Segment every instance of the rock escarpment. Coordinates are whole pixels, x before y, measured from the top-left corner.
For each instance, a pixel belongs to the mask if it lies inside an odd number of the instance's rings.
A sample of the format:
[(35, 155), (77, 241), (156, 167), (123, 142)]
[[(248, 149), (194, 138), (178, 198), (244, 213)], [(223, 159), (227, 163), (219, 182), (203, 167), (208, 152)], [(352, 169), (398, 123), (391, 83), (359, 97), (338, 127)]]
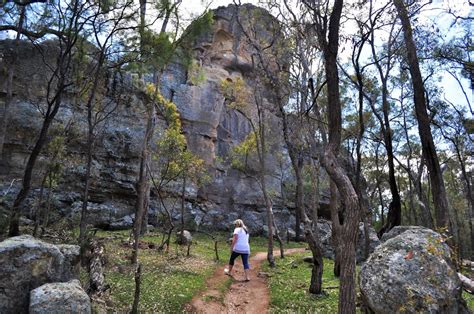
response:
[[(222, 83), (241, 80), (250, 94), (255, 82), (262, 74), (253, 70), (254, 52), (252, 45), (247, 42), (242, 26), (247, 27), (252, 19), (258, 19), (257, 37), (268, 38), (275, 20), (266, 10), (249, 5), (242, 6), (240, 20), (236, 16), (236, 5), (215, 9), (213, 27), (193, 43), (194, 70), (178, 62), (170, 64), (163, 73), (160, 83), (162, 94), (176, 104), (180, 113), (189, 149), (205, 161), (211, 182), (199, 188), (191, 184), (187, 186), (185, 196), (185, 219), (189, 228), (200, 227), (228, 230), (230, 222), (239, 217), (247, 221), (253, 234), (264, 232), (266, 217), (262, 195), (255, 179), (232, 168), (227, 160), (231, 148), (242, 141), (252, 129), (249, 123), (238, 111), (230, 107), (221, 87)], [(92, 177), (88, 211), (90, 223), (100, 227), (121, 229), (131, 225), (133, 219), (139, 158), (145, 125), (143, 95), (133, 86), (130, 74), (111, 76), (111, 85), (116, 86), (123, 96), (118, 108), (98, 135), (92, 166)], [(0, 161), (0, 193), (5, 196), (0, 202), (0, 211), (8, 208), (19, 189), (19, 181), (32, 145), (39, 130), (45, 91), (44, 78), (48, 73), (42, 56), (33, 45), (26, 42), (21, 44), (14, 82), (14, 99), (11, 109), (4, 153)], [(80, 215), (85, 169), (85, 149), (87, 125), (84, 105), (76, 103), (73, 90), (67, 89), (64, 98), (64, 103), (57, 116), (50, 139), (58, 135), (65, 136), (66, 155), (58, 185), (44, 191), (44, 203), (51, 206), (50, 222), (65, 216), (76, 225)], [(293, 205), (284, 201), (289, 195), (283, 195), (282, 177), (292, 177), (287, 173), (282, 173), (280, 162), (276, 156), (270, 153), (267, 157), (267, 185), (273, 196), (274, 210), (280, 229), (294, 228)], [(149, 223), (158, 224), (164, 221), (164, 206), (171, 210), (174, 219), (180, 220), (178, 200), (181, 190), (179, 184), (166, 186), (163, 192), (164, 202), (159, 202), (153, 193), (149, 210)], [(39, 188), (49, 156), (44, 151), (36, 167), (32, 192), (24, 207), (24, 214), (30, 218), (34, 217), (40, 192)], [(278, 116), (270, 110), (267, 114), (270, 122), (268, 129), (273, 132), (274, 150), (281, 151), (283, 147)], [(0, 67), (6, 70), (13, 41), (1, 41), (0, 48), (4, 54), (0, 62)], [(54, 56), (54, 42), (42, 43), (46, 58)], [(320, 214), (328, 209), (328, 197), (322, 193)], [(267, 88), (264, 93), (265, 103), (272, 103), (272, 88)], [(0, 85), (0, 101), (4, 101), (6, 85)], [(0, 82), (6, 82), (5, 71), (0, 71)], [(160, 120), (158, 130), (163, 129), (165, 122)], [(159, 130), (155, 136), (155, 142), (160, 134)]]
[[(265, 224), (264, 204), (259, 187), (254, 179), (231, 168), (227, 159), (230, 150), (247, 136), (251, 129), (249, 122), (237, 111), (230, 108), (221, 87), (222, 82), (241, 80), (249, 90), (259, 73), (253, 72), (252, 47), (247, 41), (240, 25), (249, 25), (250, 19), (259, 18), (259, 36), (268, 37), (274, 18), (265, 10), (249, 5), (243, 6), (240, 20), (236, 19), (237, 7), (232, 5), (214, 10), (214, 25), (193, 44), (194, 65), (202, 79), (196, 81), (193, 69), (178, 62), (170, 64), (164, 72), (160, 83), (162, 94), (176, 104), (180, 113), (189, 149), (205, 161), (211, 182), (200, 188), (189, 184), (186, 190), (186, 221), (192, 225), (200, 225), (227, 230), (229, 222), (246, 214), (254, 218), (254, 233), (260, 232)], [(97, 226), (122, 228), (132, 221), (136, 194), (136, 184), (139, 162), (139, 157), (145, 124), (143, 98), (139, 92), (134, 90), (130, 76), (126, 75), (110, 78), (125, 96), (97, 139), (92, 168), (92, 179), (89, 208), (89, 221)], [(41, 109), (44, 104), (46, 67), (41, 53), (31, 44), (25, 42), (20, 44), (20, 51), (14, 79), (14, 98), (11, 109), (4, 153), (0, 161), (0, 190), (5, 195), (2, 208), (7, 209), (17, 192), (22, 174), (30, 149), (41, 126)], [(75, 100), (74, 89), (66, 90), (63, 105), (58, 114), (50, 139), (58, 135), (65, 136), (66, 156), (61, 177), (50, 198), (51, 221), (64, 215), (77, 224), (80, 214), (85, 166), (85, 148), (87, 129), (85, 108)], [(270, 154), (267, 161), (268, 168), (267, 185), (274, 194), (276, 212), (282, 211), (282, 221), (287, 221), (288, 212), (281, 200), (281, 183), (278, 177), (278, 161)], [(39, 188), (48, 158), (45, 149), (37, 164), (34, 175), (33, 190), (25, 205), (24, 214), (33, 218), (39, 194)], [(174, 218), (179, 219), (179, 211), (175, 209), (181, 188), (177, 185), (165, 187), (164, 203), (172, 212)], [(163, 205), (152, 196), (149, 213), (151, 223), (159, 223), (164, 214)], [(275, 132), (275, 147), (281, 148), (279, 118), (269, 111), (270, 129)], [(13, 41), (0, 41), (0, 48), (3, 53), (0, 67), (6, 70)], [(54, 63), (55, 42), (42, 43), (46, 55), (47, 61)], [(4, 82), (1, 86), (0, 101), (4, 101), (6, 87)], [(0, 71), (0, 81), (6, 82), (5, 71)], [(266, 103), (270, 102), (272, 91), (268, 89)], [(158, 129), (164, 128), (164, 122), (160, 120)], [(156, 132), (155, 142), (161, 132)]]

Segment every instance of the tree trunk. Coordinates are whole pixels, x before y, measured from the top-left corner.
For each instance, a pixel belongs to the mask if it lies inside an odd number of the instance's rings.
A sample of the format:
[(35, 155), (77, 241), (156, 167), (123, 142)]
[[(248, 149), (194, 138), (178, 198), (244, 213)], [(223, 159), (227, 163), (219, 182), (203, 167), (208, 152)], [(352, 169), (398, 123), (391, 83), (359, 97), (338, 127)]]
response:
[(141, 279), (142, 268), (141, 264), (138, 264), (136, 268), (135, 275), (135, 287), (134, 298), (131, 313), (134, 314), (138, 314), (139, 312), (139, 307)]
[(90, 242), (91, 258), (89, 265), (89, 283), (88, 294), (99, 294), (103, 292), (107, 289), (105, 279), (104, 272), (105, 250), (104, 246), (97, 240), (93, 240)]
[(11, 213), (9, 229), (9, 237), (20, 235), (19, 226), (20, 211), (24, 201), (30, 192), (33, 172), (37, 159), (47, 139), (47, 133), (61, 105), (62, 96), (61, 94), (64, 87), (64, 80), (61, 80), (58, 89), (62, 91), (58, 95), (50, 113), (44, 119), (40, 133), (31, 153), (28, 159), (23, 178), (22, 187), (15, 200), (11, 210)]
[(405, 46), (407, 53), (407, 60), (412, 81), (414, 94), (415, 111), (418, 122), (418, 127), (423, 153), (429, 173), (431, 182), (431, 188), (435, 210), (435, 223), (437, 228), (448, 228), (450, 224), (449, 219), (449, 204), (447, 198), (444, 181), (442, 175), (437, 154), (430, 127), (430, 119), (427, 112), (424, 87), (418, 60), (415, 43), (413, 37), (411, 25), (407, 10), (403, 0), (392, 0), (395, 6), (402, 24)]
[(40, 190), (39, 198), (34, 217), (35, 224), (33, 233), (33, 237), (37, 237), (40, 224), (42, 209), (41, 211), (42, 205), (44, 192), (44, 188), (48, 174), (48, 172), (46, 172), (41, 183)]
[(90, 186), (90, 178), (92, 163), (92, 148), (94, 137), (93, 130), (90, 123), (90, 120), (92, 116), (92, 111), (88, 110), (89, 129), (88, 134), (86, 158), (87, 158), (86, 165), (86, 169), (83, 197), (81, 210), (80, 227), (79, 242), (82, 248), (86, 237), (87, 219), (87, 211), (89, 194)]
[(132, 264), (137, 264), (139, 244), (139, 239), (141, 234), (143, 219), (147, 210), (146, 206), (150, 191), (150, 186), (149, 182), (148, 169), (151, 158), (150, 153), (150, 143), (154, 132), (155, 124), (155, 108), (154, 103), (151, 103), (147, 109), (147, 123), (145, 131), (141, 155), (140, 161), (139, 176), (137, 184), (137, 196), (135, 216), (133, 227), (133, 231), (134, 239), (131, 260)]
[(339, 165), (335, 156), (331, 150), (326, 150), (323, 156), (323, 165), (331, 178), (337, 186), (343, 203), (345, 207), (345, 219), (341, 226), (337, 220), (333, 225), (338, 229), (337, 233), (339, 237), (337, 247), (340, 260), (340, 283), (339, 306), (339, 313), (355, 313), (356, 306), (355, 275), (355, 251), (358, 233), (359, 215), (359, 205), (357, 193), (349, 179), (345, 173), (343, 168)]
[[(342, 225), (337, 219), (332, 222), (339, 237), (338, 242), (338, 247), (341, 260), (341, 271), (339, 301), (339, 313), (355, 313), (356, 309), (355, 272), (355, 250), (358, 231), (359, 218), (359, 203), (356, 190), (342, 167), (338, 163), (337, 157), (341, 140), (342, 124), (342, 109), (340, 100), (339, 81), (337, 58), (339, 43), (339, 30), (343, 4), (343, 0), (335, 0), (329, 20), (329, 26), (321, 25), (321, 21), (327, 19), (314, 19), (319, 44), (323, 51), (325, 66), (328, 105), (327, 116), (329, 135), (329, 141), (322, 156), (322, 163), (332, 182), (336, 185), (344, 207), (344, 217)], [(315, 13), (321, 18), (320, 13), (317, 9)]]
[[(300, 233), (301, 228), (300, 228), (302, 213), (304, 210), (304, 185), (302, 173), (302, 159), (298, 158), (297, 154), (293, 151), (293, 148), (288, 150), (293, 152), (289, 152), (289, 153), (296, 179), (296, 191), (295, 195), (296, 203), (296, 212), (295, 216), (296, 220), (295, 231), (296, 241), (299, 242), (300, 240)], [(287, 143), (287, 147), (290, 144), (292, 143)]]
[(268, 240), (267, 260), (270, 266), (271, 267), (275, 267), (275, 263), (273, 253), (273, 232), (274, 234), (273, 227), (274, 223), (273, 222), (274, 217), (273, 216), (272, 204), (267, 194), (264, 175), (263, 177), (262, 182), (262, 191), (264, 195), (264, 199), (266, 207), (267, 215), (268, 238)]
[(331, 238), (334, 249), (334, 265), (333, 272), (335, 277), (340, 278), (341, 256), (339, 252), (340, 248), (339, 241), (339, 237), (338, 226), (340, 223), (340, 219), (338, 210), (337, 193), (337, 187), (334, 182), (330, 179), (330, 210), (331, 214), (332, 228), (331, 232), (332, 232)]

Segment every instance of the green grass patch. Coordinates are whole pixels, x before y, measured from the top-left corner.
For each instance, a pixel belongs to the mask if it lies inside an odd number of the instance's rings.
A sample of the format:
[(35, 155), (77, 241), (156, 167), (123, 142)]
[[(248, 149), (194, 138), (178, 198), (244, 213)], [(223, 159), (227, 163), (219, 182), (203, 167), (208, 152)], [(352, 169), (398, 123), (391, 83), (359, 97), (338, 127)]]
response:
[(334, 264), (332, 260), (324, 259), (323, 282), (323, 286), (324, 295), (318, 296), (311, 295), (308, 291), (311, 275), (311, 268), (309, 264), (302, 261), (303, 257), (311, 254), (307, 252), (289, 255), (285, 259), (275, 258), (276, 264), (276, 268), (270, 268), (266, 262), (263, 266), (263, 271), (270, 273), (269, 283), (271, 296), (270, 305), (270, 313), (333, 313), (337, 312), (338, 304), (338, 289), (324, 289), (326, 287), (334, 287), (339, 286), (339, 279), (335, 278), (333, 274), (333, 268)]
[(469, 293), (465, 291), (463, 291), (463, 297), (467, 304), (470, 311), (474, 313), (474, 295)]
[[(140, 249), (139, 254), (139, 261), (142, 265), (142, 272), (140, 306), (140, 311), (149, 312), (159, 312), (172, 313), (181, 311), (183, 305), (191, 300), (193, 296), (205, 287), (205, 281), (213, 272), (216, 266), (223, 263), (228, 253), (228, 247), (224, 242), (218, 243), (219, 262), (215, 261), (214, 241), (208, 236), (201, 234), (194, 234), (194, 243), (191, 247), (190, 256), (186, 256), (187, 248), (176, 245), (173, 237), (168, 253), (159, 251), (155, 249)], [(106, 281), (110, 286), (110, 291), (107, 302), (108, 307), (120, 311), (126, 311), (130, 309), (133, 299), (135, 286), (134, 275), (134, 269), (130, 264), (131, 248), (125, 244), (129, 236), (129, 231), (109, 232), (97, 232), (97, 236), (108, 239), (105, 243), (106, 247), (107, 262), (105, 275)], [(141, 243), (154, 244), (157, 248), (162, 240), (162, 234), (149, 234), (141, 239)]]
[[(192, 297), (204, 289), (206, 279), (212, 275), (216, 267), (227, 263), (230, 253), (228, 239), (231, 235), (227, 233), (212, 233), (213, 238), (207, 234), (201, 233), (193, 233), (193, 244), (190, 251), (190, 256), (186, 256), (187, 248), (175, 244), (175, 236), (171, 240), (171, 244), (168, 252), (161, 252), (156, 249), (162, 242), (162, 233), (150, 233), (139, 240), (147, 247), (151, 244), (152, 249), (140, 249), (139, 254), (139, 261), (142, 265), (142, 272), (140, 306), (140, 311), (146, 312), (174, 313), (183, 311), (183, 305), (191, 301)], [(109, 310), (121, 312), (129, 311), (133, 302), (135, 286), (134, 269), (130, 264), (131, 249), (127, 244), (131, 231), (117, 231), (113, 232), (97, 231), (96, 237), (105, 239), (107, 261), (105, 274), (106, 283), (110, 285), (110, 289), (105, 301)], [(252, 252), (266, 251), (267, 238), (251, 237), (250, 242)], [(232, 282), (230, 278), (219, 287), (220, 296), (216, 299), (223, 302), (225, 294)], [(285, 247), (302, 247), (303, 243), (285, 243)], [(217, 242), (219, 261), (216, 261), (215, 248), (215, 239)], [(276, 250), (279, 244), (275, 243)]]

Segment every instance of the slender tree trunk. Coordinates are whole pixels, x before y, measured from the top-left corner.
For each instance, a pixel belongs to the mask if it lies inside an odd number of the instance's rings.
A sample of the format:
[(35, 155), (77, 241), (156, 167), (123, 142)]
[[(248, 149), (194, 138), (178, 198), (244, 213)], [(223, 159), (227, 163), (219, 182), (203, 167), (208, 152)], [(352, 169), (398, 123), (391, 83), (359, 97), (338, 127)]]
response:
[(53, 184), (51, 175), (50, 173), (49, 180), (49, 187), (47, 195), (46, 206), (43, 215), (43, 226), (41, 232), (41, 237), (43, 236), (45, 231), (48, 226), (49, 222), (50, 211), (51, 205), (51, 198), (53, 193), (53, 189), (52, 184)]
[(147, 210), (146, 206), (150, 191), (148, 171), (147, 170), (151, 159), (149, 146), (154, 132), (155, 124), (155, 108), (154, 103), (151, 103), (147, 109), (147, 123), (145, 131), (141, 155), (140, 161), (139, 176), (137, 184), (137, 197), (135, 217), (133, 228), (133, 232), (134, 238), (132, 254), (131, 258), (132, 264), (137, 264), (139, 245), (139, 240), (141, 233), (143, 218)]
[(87, 161), (86, 162), (86, 169), (83, 197), (81, 211), (80, 227), (79, 242), (82, 248), (85, 244), (86, 233), (87, 223), (87, 211), (89, 195), (90, 185), (90, 179), (92, 164), (92, 152), (93, 148), (92, 148), (94, 137), (93, 130), (90, 123), (91, 123), (90, 119), (92, 118), (92, 113), (89, 109), (88, 117), (89, 125), (86, 156)]
[[(318, 40), (323, 52), (327, 86), (327, 97), (328, 105), (327, 116), (329, 135), (329, 141), (325, 148), (326, 150), (322, 156), (322, 163), (333, 183), (337, 186), (344, 208), (344, 217), (342, 225), (339, 221), (332, 221), (339, 237), (338, 244), (341, 266), (339, 302), (339, 313), (355, 313), (356, 309), (355, 270), (355, 250), (358, 232), (358, 226), (360, 218), (359, 211), (359, 202), (356, 190), (342, 167), (338, 163), (337, 157), (341, 140), (342, 124), (342, 109), (340, 100), (339, 81), (337, 62), (337, 56), (339, 44), (339, 30), (343, 4), (343, 0), (335, 0), (329, 20), (329, 25), (321, 25), (321, 19), (315, 18), (315, 24)], [(317, 10), (316, 15), (321, 14)]]
[(437, 228), (449, 227), (450, 223), (449, 218), (449, 205), (446, 193), (445, 186), (441, 171), (437, 154), (430, 127), (430, 119), (427, 112), (424, 87), (418, 60), (415, 43), (413, 38), (412, 29), (408, 13), (403, 0), (392, 0), (398, 12), (404, 33), (404, 38), (407, 55), (407, 60), (412, 81), (414, 94), (415, 111), (418, 122), (418, 127), (422, 148), (423, 155), (425, 159), (429, 173), (431, 182), (431, 188), (435, 210), (435, 222)]
[(185, 196), (186, 180), (186, 176), (184, 176), (183, 179), (181, 195), (181, 233), (182, 231), (181, 236), (184, 237), (183, 230), (184, 232), (185, 226), (185, 221), (184, 217), (185, 211)]
[[(274, 232), (273, 227), (274, 223), (273, 222), (274, 218), (273, 215), (273, 211), (271, 202), (268, 196), (266, 191), (266, 187), (261, 188), (263, 191), (267, 214), (268, 239), (268, 241), (267, 260), (270, 266), (271, 267), (275, 267), (275, 263), (273, 253), (273, 236)], [(265, 187), (265, 181), (263, 178), (263, 184)]]
[(141, 281), (142, 268), (141, 264), (138, 264), (135, 271), (135, 287), (134, 298), (131, 313), (134, 314), (138, 314), (139, 312), (140, 291)]
[(330, 179), (330, 209), (332, 225), (331, 236), (332, 244), (334, 248), (334, 265), (333, 272), (335, 277), (340, 277), (341, 258), (339, 240), (338, 226), (340, 223), (340, 217), (338, 209), (337, 194), (337, 187), (335, 183)]
[[(24, 201), (30, 192), (33, 172), (37, 159), (47, 139), (47, 134), (55, 116), (61, 105), (62, 96), (60, 91), (60, 93), (57, 97), (50, 114), (47, 115), (43, 122), (39, 136), (28, 159), (23, 178), (22, 187), (15, 200), (11, 210), (12, 213), (10, 218), (9, 233), (9, 237), (20, 235), (19, 226), (20, 211)], [(62, 91), (64, 88), (64, 82), (62, 79), (58, 89)]]
[(41, 211), (42, 205), (44, 192), (44, 188), (48, 174), (48, 172), (46, 172), (41, 182), (39, 198), (34, 217), (35, 225), (33, 233), (33, 237), (37, 237), (40, 224), (42, 209)]
[(324, 267), (321, 243), (319, 236), (318, 220), (319, 202), (319, 165), (312, 161), (312, 168), (311, 172), (312, 180), (312, 205), (313, 209), (312, 214), (312, 225), (307, 216), (304, 220), (305, 226), (305, 237), (312, 253), (313, 259), (312, 271), (309, 292), (313, 294), (322, 294), (322, 275)]

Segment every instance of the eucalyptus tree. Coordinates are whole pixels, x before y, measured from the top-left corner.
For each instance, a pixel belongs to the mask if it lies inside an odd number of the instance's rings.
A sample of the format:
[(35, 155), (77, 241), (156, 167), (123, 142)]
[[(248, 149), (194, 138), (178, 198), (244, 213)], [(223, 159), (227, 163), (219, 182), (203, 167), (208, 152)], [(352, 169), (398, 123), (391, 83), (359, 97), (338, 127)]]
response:
[(147, 25), (143, 26), (144, 19), (140, 21), (140, 28), (143, 28), (138, 39), (139, 50), (137, 50), (139, 63), (135, 63), (141, 74), (147, 71), (153, 74), (153, 83), (155, 87), (151, 88), (145, 85), (145, 113), (146, 123), (140, 156), (140, 164), (136, 187), (137, 191), (137, 199), (135, 207), (135, 218), (133, 226), (134, 245), (133, 243), (132, 263), (136, 264), (138, 251), (138, 240), (140, 236), (146, 229), (146, 217), (150, 196), (150, 182), (151, 146), (159, 111), (160, 86), (161, 74), (171, 62), (177, 62), (178, 57), (188, 62), (191, 58), (190, 45), (200, 34), (209, 29), (212, 22), (212, 12), (206, 11), (192, 21), (190, 25), (180, 34), (178, 25), (172, 34), (167, 32), (167, 27), (170, 23), (170, 19), (174, 16), (175, 22), (179, 24), (179, 10), (180, 0), (171, 2), (163, 0), (158, 2), (157, 8), (161, 23), (160, 32), (156, 33)]
[(47, 140), (49, 129), (53, 122), (56, 115), (63, 104), (63, 99), (65, 95), (67, 87), (71, 85), (71, 74), (76, 43), (81, 36), (88, 19), (82, 15), (92, 5), (78, 0), (75, 0), (67, 3), (57, 2), (51, 2), (42, 5), (39, 9), (51, 13), (42, 16), (38, 20), (30, 29), (20, 28), (10, 25), (1, 25), (0, 30), (13, 30), (19, 32), (28, 38), (34, 41), (41, 41), (41, 39), (50, 36), (57, 39), (57, 47), (55, 63), (46, 65), (50, 70), (47, 74), (45, 105), (44, 113), (40, 131), (36, 138), (35, 143), (28, 158), (23, 177), (22, 186), (14, 201), (11, 211), (11, 215), (9, 229), (9, 235), (14, 236), (20, 234), (19, 225), (20, 210), (30, 191), (33, 172), (36, 162)]
[[(133, 0), (115, 1), (113, 4), (99, 2), (96, 6), (92, 7), (86, 12), (89, 16), (86, 26), (86, 37), (79, 39), (77, 62), (78, 61), (75, 85), (79, 92), (79, 98), (84, 101), (87, 115), (87, 126), (86, 159), (84, 185), (80, 224), (79, 242), (83, 246), (86, 240), (87, 212), (91, 180), (91, 173), (97, 137), (100, 128), (104, 128), (105, 124), (120, 104), (120, 96), (112, 89), (108, 78), (110, 73), (116, 65), (113, 65), (112, 60), (119, 54), (117, 49), (121, 49), (114, 43), (120, 34), (135, 27), (130, 23), (134, 17), (133, 9), (134, 5)], [(86, 56), (92, 54), (92, 61), (88, 61)], [(93, 46), (92, 51), (87, 51), (91, 43)]]
[[(374, 102), (370, 102), (371, 107), (374, 114), (379, 122), (382, 134), (387, 157), (389, 174), (388, 178), (392, 199), (389, 205), (386, 224), (379, 230), (379, 236), (396, 226), (401, 224), (401, 200), (398, 186), (395, 174), (395, 164), (393, 142), (394, 131), (391, 127), (390, 118), (390, 109), (388, 83), (391, 71), (394, 67), (394, 55), (399, 48), (396, 39), (400, 30), (396, 28), (396, 23), (391, 23), (387, 41), (386, 42), (386, 47), (379, 55), (376, 50), (376, 35), (377, 23), (376, 15), (370, 17), (369, 24), (372, 31), (370, 33), (370, 45), (373, 62), (379, 76), (381, 84), (381, 90), (382, 116), (376, 108)], [(393, 14), (390, 10), (390, 6), (387, 5), (378, 12)], [(372, 10), (372, 1), (370, 1), (370, 10)]]
[[(317, 50), (307, 37), (304, 10), (299, 11), (295, 10), (295, 3), (291, 1), (283, 1), (283, 3), (271, 3), (270, 8), (277, 12), (277, 17), (281, 21), (279, 30), (289, 44), (280, 48), (282, 57), (278, 63), (280, 75), (271, 75), (267, 65), (265, 72), (268, 79), (274, 87), (276, 92), (275, 103), (280, 115), (283, 136), (296, 180), (295, 196), (296, 214), (296, 237), (298, 241), (300, 224), (303, 223), (305, 239), (312, 253), (313, 261), (309, 292), (313, 294), (322, 294), (322, 277), (323, 267), (322, 250), (318, 232), (318, 220), (320, 185), (320, 166), (316, 155), (320, 145), (318, 137), (317, 124), (322, 122), (315, 117), (320, 117), (317, 101), (318, 97), (315, 91), (313, 78), (318, 77), (316, 85), (320, 88), (319, 74), (314, 70), (319, 60)], [(310, 190), (305, 198), (305, 169), (309, 169)], [(322, 138), (326, 138), (325, 129), (321, 127)], [(307, 204), (312, 209), (308, 215), (305, 208)], [(259, 58), (260, 62), (264, 62), (265, 58)]]
[(413, 86), (415, 110), (418, 123), (419, 134), (422, 146), (423, 157), (426, 163), (431, 182), (431, 189), (434, 206), (436, 227), (441, 228), (448, 228), (450, 224), (449, 218), (450, 206), (448, 201), (443, 177), (430, 126), (430, 118), (427, 112), (427, 103), (425, 95), (423, 79), (421, 73), (415, 42), (413, 38), (413, 32), (407, 8), (403, 0), (392, 0), (397, 10), (402, 26), (406, 51), (406, 56)]
[(234, 82), (222, 82), (221, 87), (229, 107), (241, 114), (250, 125), (251, 131), (242, 142), (232, 148), (230, 156), (231, 166), (255, 180), (260, 187), (265, 205), (266, 213), (266, 220), (268, 231), (267, 260), (271, 268), (275, 266), (273, 251), (273, 239), (275, 235), (280, 245), (280, 254), (282, 258), (284, 257), (283, 244), (276, 224), (274, 219), (272, 195), (267, 183), (268, 169), (268, 160), (270, 147), (276, 144), (275, 139), (278, 137), (270, 126), (271, 120), (271, 106), (265, 98), (265, 83), (258, 78), (254, 78), (253, 87), (247, 86), (243, 79), (239, 78)]
[(339, 76), (337, 62), (339, 43), (339, 35), (340, 23), (343, 6), (343, 0), (335, 0), (330, 12), (326, 11), (329, 7), (313, 1), (302, 1), (310, 11), (319, 47), (322, 52), (324, 60), (328, 102), (327, 118), (328, 124), (328, 143), (321, 157), (322, 164), (333, 182), (332, 195), (335, 195), (336, 186), (341, 196), (341, 200), (345, 208), (343, 222), (340, 222), (337, 212), (332, 207), (332, 214), (333, 226), (337, 231), (339, 238), (337, 250), (341, 261), (341, 271), (339, 301), (339, 313), (354, 313), (356, 309), (355, 253), (359, 221), (359, 202), (357, 192), (344, 169), (337, 158), (340, 147), (342, 126), (342, 112), (339, 85)]

